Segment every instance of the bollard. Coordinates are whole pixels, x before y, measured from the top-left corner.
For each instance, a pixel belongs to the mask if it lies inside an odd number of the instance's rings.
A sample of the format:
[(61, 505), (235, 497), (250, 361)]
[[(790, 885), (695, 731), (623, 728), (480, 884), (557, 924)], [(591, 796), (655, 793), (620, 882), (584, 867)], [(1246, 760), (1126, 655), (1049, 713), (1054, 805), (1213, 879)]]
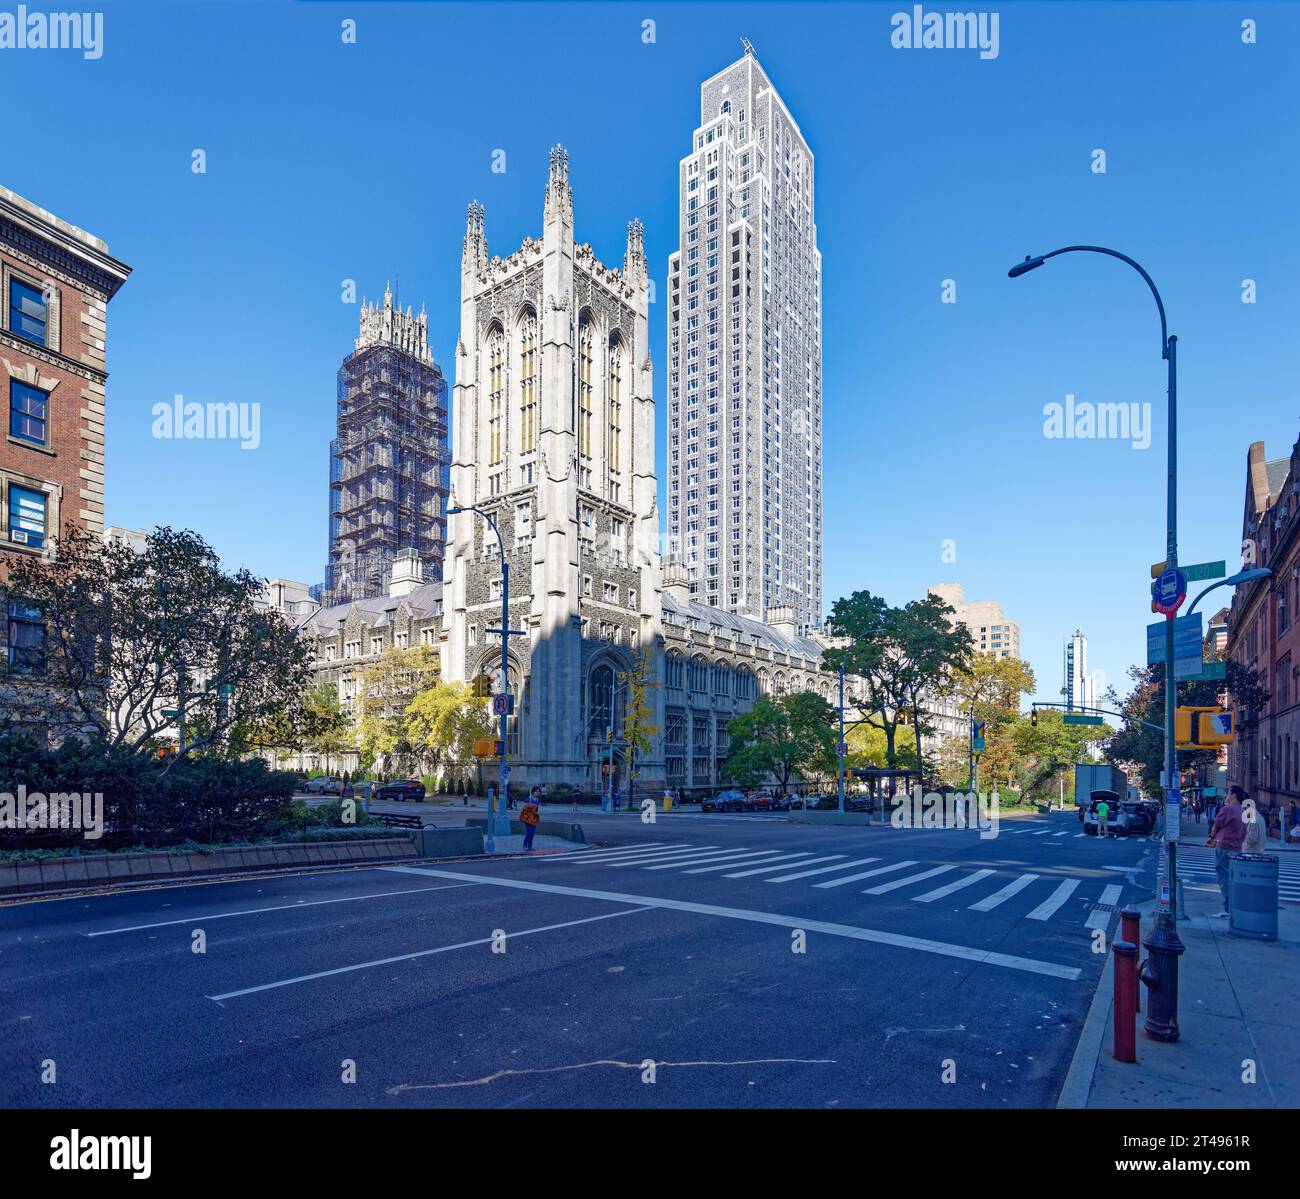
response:
[(1166, 918), (1163, 924), (1159, 919), (1143, 941), (1149, 955), (1142, 964), (1140, 978), (1150, 991), (1145, 1031), (1153, 1039), (1171, 1042), (1179, 1039), (1180, 1033), (1177, 1019), (1178, 1003), (1178, 960), (1185, 948), (1179, 939), (1171, 921)]
[(1137, 961), (1137, 945), (1132, 942), (1120, 940), (1113, 943), (1114, 957), (1114, 1021), (1113, 1054), (1117, 1061), (1131, 1064), (1136, 1062), (1136, 1013), (1134, 1002)]
[[(1120, 939), (1136, 946), (1140, 944), (1140, 912), (1130, 904), (1121, 911), (1121, 922)], [(1141, 1002), (1141, 983), (1137, 970), (1134, 970), (1135, 1011), (1140, 1013), (1142, 1009)]]

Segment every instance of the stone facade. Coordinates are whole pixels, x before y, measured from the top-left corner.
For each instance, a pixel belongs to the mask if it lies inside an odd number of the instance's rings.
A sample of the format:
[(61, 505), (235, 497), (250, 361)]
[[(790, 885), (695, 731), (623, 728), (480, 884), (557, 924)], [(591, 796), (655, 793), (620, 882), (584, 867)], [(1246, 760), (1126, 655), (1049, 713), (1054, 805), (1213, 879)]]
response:
[(513, 786), (569, 783), (591, 794), (604, 786), (614, 726), (614, 770), (622, 786), (624, 689), (618, 679), (645, 649), (654, 685), (649, 694), (660, 736), (638, 764), (639, 786), (716, 787), (726, 752), (726, 723), (762, 694), (811, 689), (834, 701), (836, 681), (819, 669), (823, 640), (799, 636), (793, 609), (773, 610), (771, 625), (693, 602), (682, 562), (660, 559), (652, 369), (647, 343), (648, 278), (641, 224), (630, 222), (622, 268), (608, 268), (576, 240), (566, 152), (551, 154), (541, 239), (528, 239), (506, 259), (488, 257), (484, 209), (471, 204), (462, 254), (462, 316), (453, 392), (451, 496), (443, 581), (319, 611), (301, 626), (313, 638), (317, 676), (337, 685), (344, 708), (351, 708), (361, 670), (391, 645), (429, 644), (439, 651), (443, 679), (467, 681), (500, 668), (503, 599), (502, 548), (508, 573), (510, 642), (507, 670), (516, 705), (507, 729)]

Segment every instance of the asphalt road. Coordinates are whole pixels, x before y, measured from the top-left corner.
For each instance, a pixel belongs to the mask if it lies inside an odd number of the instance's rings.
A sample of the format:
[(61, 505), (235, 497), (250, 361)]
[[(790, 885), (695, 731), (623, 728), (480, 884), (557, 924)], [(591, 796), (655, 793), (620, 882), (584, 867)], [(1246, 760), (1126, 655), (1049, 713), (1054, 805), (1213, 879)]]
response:
[[(669, 815), (645, 826), (634, 817), (589, 818), (586, 833), (611, 847), (510, 859), (281, 877), (11, 905), (0, 909), (0, 1103), (5, 1106), (874, 1107), (1031, 1107), (1055, 1103), (1104, 959), (1093, 951), (1091, 924), (1113, 928), (1116, 917), (1087, 907), (1149, 896), (1153, 855), (1147, 841), (1082, 838), (1073, 813), (1004, 820), (994, 840), (969, 830), (815, 827), (764, 816)], [(40, 1081), (51, 1060), (57, 1082)]]

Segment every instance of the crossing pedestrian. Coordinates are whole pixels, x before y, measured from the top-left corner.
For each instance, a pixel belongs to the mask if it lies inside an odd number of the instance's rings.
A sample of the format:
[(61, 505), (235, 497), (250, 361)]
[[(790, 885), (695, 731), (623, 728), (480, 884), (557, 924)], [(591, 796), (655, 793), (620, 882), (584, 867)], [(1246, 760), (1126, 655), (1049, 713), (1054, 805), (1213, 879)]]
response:
[(540, 821), (541, 788), (534, 786), (520, 813), (520, 818), (525, 827), (523, 847), (525, 851), (531, 851), (537, 826)]
[(1215, 871), (1222, 898), (1223, 911), (1214, 914), (1214, 918), (1227, 919), (1229, 912), (1229, 876), (1231, 856), (1241, 850), (1245, 833), (1241, 803), (1246, 796), (1244, 789), (1236, 784), (1229, 788), (1228, 800), (1215, 817), (1210, 836), (1205, 845), (1215, 847)]

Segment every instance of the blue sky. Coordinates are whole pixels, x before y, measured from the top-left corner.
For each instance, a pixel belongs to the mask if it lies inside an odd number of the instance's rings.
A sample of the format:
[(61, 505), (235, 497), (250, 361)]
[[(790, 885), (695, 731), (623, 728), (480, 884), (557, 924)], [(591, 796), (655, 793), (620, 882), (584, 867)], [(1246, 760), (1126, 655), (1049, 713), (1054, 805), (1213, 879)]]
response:
[[(630, 216), (643, 219), (652, 272), (661, 281), (675, 239), (676, 165), (698, 120), (698, 84), (738, 56), (746, 34), (816, 154), (818, 236), (824, 262), (826, 596), (866, 587), (900, 604), (938, 581), (962, 581), (969, 599), (1002, 599), (1047, 697), (1060, 687), (1061, 640), (1078, 625), (1089, 636), (1091, 664), (1115, 684), (1144, 652), (1150, 564), (1164, 556), (1164, 378), (1154, 306), (1140, 279), (1121, 264), (1092, 255), (1068, 255), (1015, 282), (1005, 272), (1021, 256), (1073, 243), (1108, 244), (1139, 258), (1159, 283), (1179, 345), (1181, 558), (1233, 560), (1239, 545), (1247, 445), (1263, 438), (1270, 458), (1288, 454), (1297, 433), (1296, 79), (1300, 5), (1001, 3), (997, 59), (962, 50), (894, 50), (889, 19), (903, 3), (292, 4), (104, 3), (104, 56), (93, 62), (67, 51), (0, 50), (0, 102), (34, 119), (0, 124), (0, 183), (99, 235), (135, 272), (109, 309), (108, 520), (131, 527), (165, 524), (198, 528), (227, 560), (266, 575), (320, 581), (326, 556), (326, 476), (338, 364), (356, 337), (357, 309), (339, 299), (346, 278), (372, 299), (399, 276), (401, 302), (428, 305), (434, 354), (450, 373), (458, 317), (459, 253), (467, 201), (485, 203), (490, 252), (506, 254), (540, 228), (548, 146), (568, 146), (579, 239), (617, 265)], [(261, 446), (152, 439), (151, 407), (179, 393), (194, 401), (260, 401)], [(1045, 439), (1043, 406), (1069, 394), (1089, 403), (1151, 403), (1153, 443)], [(665, 311), (652, 307), (662, 481)], [(1258, 20), (1258, 44), (1242, 45), (1240, 21)], [(357, 19), (358, 44), (342, 44), (340, 21)], [(1245, 278), (1257, 280), (1258, 303), (1240, 302)], [(206, 150), (207, 174), (191, 173), (193, 149)], [(943, 280), (956, 281), (957, 303), (940, 303)], [(506, 150), (506, 173), (491, 173), (493, 150)], [(1106, 174), (1090, 170), (1095, 148), (1107, 153)], [(642, 42), (643, 20), (656, 21), (654, 44)]]

